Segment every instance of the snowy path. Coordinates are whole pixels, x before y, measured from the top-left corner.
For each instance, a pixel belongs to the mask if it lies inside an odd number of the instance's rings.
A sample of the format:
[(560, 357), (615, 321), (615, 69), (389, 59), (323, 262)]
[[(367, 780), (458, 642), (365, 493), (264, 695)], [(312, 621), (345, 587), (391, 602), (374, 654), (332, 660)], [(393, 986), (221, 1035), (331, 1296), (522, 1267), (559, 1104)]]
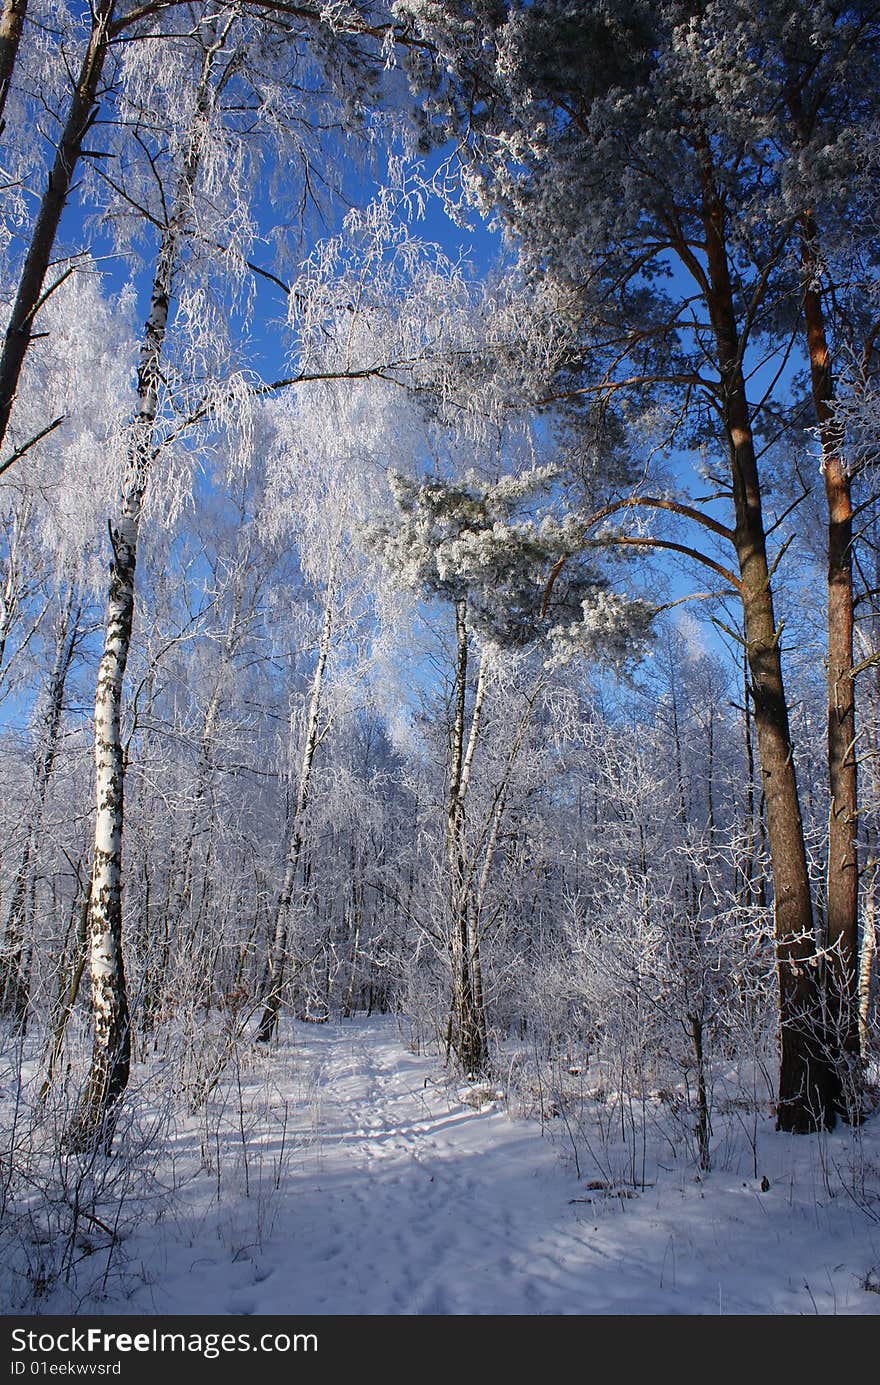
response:
[(502, 1107), (476, 1112), (438, 1084), (432, 1063), (405, 1051), (392, 1024), (378, 1022), (298, 1029), (299, 1059), (313, 1066), (315, 1139), (285, 1192), (289, 1223), (278, 1227), (264, 1260), (265, 1277), (228, 1293), (222, 1311), (234, 1313), (459, 1314), (503, 1312), (525, 1314), (585, 1311), (582, 1276), (584, 1258), (589, 1254), (584, 1229), (571, 1213), (572, 1181), (561, 1171), (557, 1154), (532, 1123), (509, 1121)]
[[(301, 1311), (398, 1314), (551, 1313), (584, 1311), (582, 1268), (588, 1249), (584, 1229), (571, 1214), (572, 1182), (561, 1173), (555, 1153), (531, 1124), (510, 1122), (502, 1110), (478, 1112), (467, 1106), (450, 1107), (447, 1092), (424, 1087), (430, 1065), (405, 1053), (382, 1027), (328, 1032), (314, 1043), (332, 1080), (323, 1089), (323, 1169), (297, 1200), (296, 1233), (306, 1263), (298, 1265)], [(570, 1275), (572, 1261), (582, 1272)]]
[(405, 1051), (393, 1022), (384, 1019), (294, 1028), (294, 1046), (276, 1055), (274, 1101), (290, 1103), (285, 1159), (277, 1126), (270, 1135), (255, 1125), (247, 1132), (248, 1194), (244, 1197), (243, 1160), (220, 1169), (223, 1197), (208, 1199), (216, 1168), (195, 1179), (175, 1226), (166, 1220), (127, 1246), (128, 1268), (140, 1261), (143, 1278), (126, 1303), (128, 1312), (255, 1314), (442, 1314), (789, 1313), (878, 1312), (880, 1297), (859, 1287), (858, 1276), (880, 1261), (879, 1229), (841, 1198), (830, 1221), (811, 1204), (801, 1211), (781, 1184), (764, 1197), (741, 1174), (719, 1174), (700, 1187), (689, 1169), (627, 1201), (588, 1194), (535, 1124), (508, 1119), (503, 1103), (477, 1112), (440, 1084), (432, 1061)]

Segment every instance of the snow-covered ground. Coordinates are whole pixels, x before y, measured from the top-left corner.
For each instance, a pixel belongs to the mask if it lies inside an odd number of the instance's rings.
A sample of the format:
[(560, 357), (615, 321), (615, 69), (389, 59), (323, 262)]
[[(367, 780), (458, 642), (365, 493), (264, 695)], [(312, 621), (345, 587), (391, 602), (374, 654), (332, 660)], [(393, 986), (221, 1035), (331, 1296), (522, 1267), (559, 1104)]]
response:
[[(821, 1314), (880, 1313), (880, 1203), (870, 1190), (880, 1184), (880, 1133), (876, 1117), (860, 1131), (806, 1138), (775, 1135), (769, 1115), (758, 1136), (759, 1179), (748, 1142), (724, 1149), (723, 1166), (700, 1179), (686, 1159), (649, 1160), (649, 1185), (638, 1191), (608, 1181), (581, 1151), (580, 1178), (564, 1157), (564, 1128), (511, 1118), (503, 1097), (484, 1104), (464, 1087), (447, 1086), (436, 1060), (407, 1051), (393, 1019), (385, 1017), (328, 1025), (291, 1025), (281, 1046), (226, 1074), (207, 1105), (178, 1124), (157, 1157), (156, 1177), (169, 1196), (131, 1230), (106, 1273), (87, 1286), (87, 1262), (78, 1272), (77, 1312), (156, 1314)], [(29, 1311), (71, 1311), (60, 1286)]]

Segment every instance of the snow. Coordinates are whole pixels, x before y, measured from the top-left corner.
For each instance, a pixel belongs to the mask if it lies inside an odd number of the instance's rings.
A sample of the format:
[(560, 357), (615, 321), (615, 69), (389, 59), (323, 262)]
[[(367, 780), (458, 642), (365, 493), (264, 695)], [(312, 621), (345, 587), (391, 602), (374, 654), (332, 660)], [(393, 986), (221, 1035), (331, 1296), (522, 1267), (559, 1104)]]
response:
[[(863, 1184), (880, 1173), (880, 1132), (876, 1118), (859, 1131), (812, 1137), (778, 1136), (768, 1114), (757, 1136), (758, 1179), (746, 1133), (715, 1150), (719, 1168), (700, 1178), (689, 1158), (647, 1153), (647, 1186), (641, 1189), (605, 1178), (580, 1149), (580, 1177), (566, 1155), (565, 1123), (512, 1118), (499, 1086), (481, 1091), (449, 1083), (436, 1056), (409, 1052), (392, 1017), (377, 1017), (323, 1025), (288, 1024), (276, 1049), (252, 1051), (214, 1089), (208, 1103), (175, 1125), (158, 1157), (157, 1184), (174, 1190), (166, 1206), (128, 1235), (113, 1271), (88, 1290), (81, 1276), (78, 1313), (281, 1315), (800, 1314), (873, 1314), (880, 1311), (880, 1204)], [(71, 1311), (58, 1290), (32, 1312)]]

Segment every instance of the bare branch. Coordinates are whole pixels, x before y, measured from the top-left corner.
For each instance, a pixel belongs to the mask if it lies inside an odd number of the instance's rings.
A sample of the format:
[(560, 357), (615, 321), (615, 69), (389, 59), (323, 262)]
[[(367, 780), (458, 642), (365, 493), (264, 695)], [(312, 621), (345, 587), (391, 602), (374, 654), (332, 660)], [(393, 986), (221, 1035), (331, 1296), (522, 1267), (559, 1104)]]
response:
[(681, 502), (659, 497), (644, 497), (634, 496), (610, 503), (589, 517), (585, 524), (591, 527), (623, 509), (632, 508), (645, 508), (665, 510), (695, 522), (732, 544), (734, 540), (734, 531), (703, 512)]
[(651, 537), (631, 536), (616, 536), (607, 540), (615, 546), (626, 547), (641, 547), (653, 549), (661, 549), (676, 552), (688, 557), (706, 566), (724, 579), (740, 596), (744, 592), (741, 580), (730, 570), (696, 549), (674, 542)]
[(25, 443), (16, 449), (7, 459), (0, 464), (0, 476), (27, 452), (58, 427), (65, 421), (66, 415), (60, 415)]

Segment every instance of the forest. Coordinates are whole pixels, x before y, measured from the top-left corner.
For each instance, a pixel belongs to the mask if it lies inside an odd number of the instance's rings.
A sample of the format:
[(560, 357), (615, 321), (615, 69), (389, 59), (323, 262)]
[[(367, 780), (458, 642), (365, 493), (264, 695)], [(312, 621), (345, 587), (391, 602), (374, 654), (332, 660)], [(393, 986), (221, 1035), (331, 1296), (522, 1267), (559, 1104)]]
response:
[[(0, 300), (0, 1294), (6, 1312), (161, 1311), (131, 1289), (138, 1226), (168, 1248), (187, 1216), (222, 1218), (237, 1198), (262, 1250), (283, 1218), (328, 1227), (329, 1207), (296, 1181), (336, 1127), (430, 1136), (437, 1161), (479, 1152), (498, 1173), (518, 1167), (509, 1122), (532, 1121), (560, 1202), (626, 1210), (667, 1177), (697, 1188), (787, 1189), (789, 1230), (797, 1185), (827, 1260), (847, 1261), (848, 1297), (732, 1301), (731, 1312), (880, 1312), (880, 1061), (877, 935), (880, 841), (880, 3), (735, 0), (3, 0), (0, 22)], [(433, 1291), (316, 1313), (623, 1312), (591, 1297), (474, 1301), (450, 1292), (464, 1234)], [(343, 1109), (351, 1074), (392, 1103), (381, 1117)], [(852, 1247), (837, 1254), (816, 1206), (846, 1215)], [(391, 1119), (407, 1073), (428, 1114)], [(290, 1298), (240, 1300), (227, 1313), (294, 1311)], [(464, 1146), (437, 1146), (437, 1129), (459, 1112)]]

